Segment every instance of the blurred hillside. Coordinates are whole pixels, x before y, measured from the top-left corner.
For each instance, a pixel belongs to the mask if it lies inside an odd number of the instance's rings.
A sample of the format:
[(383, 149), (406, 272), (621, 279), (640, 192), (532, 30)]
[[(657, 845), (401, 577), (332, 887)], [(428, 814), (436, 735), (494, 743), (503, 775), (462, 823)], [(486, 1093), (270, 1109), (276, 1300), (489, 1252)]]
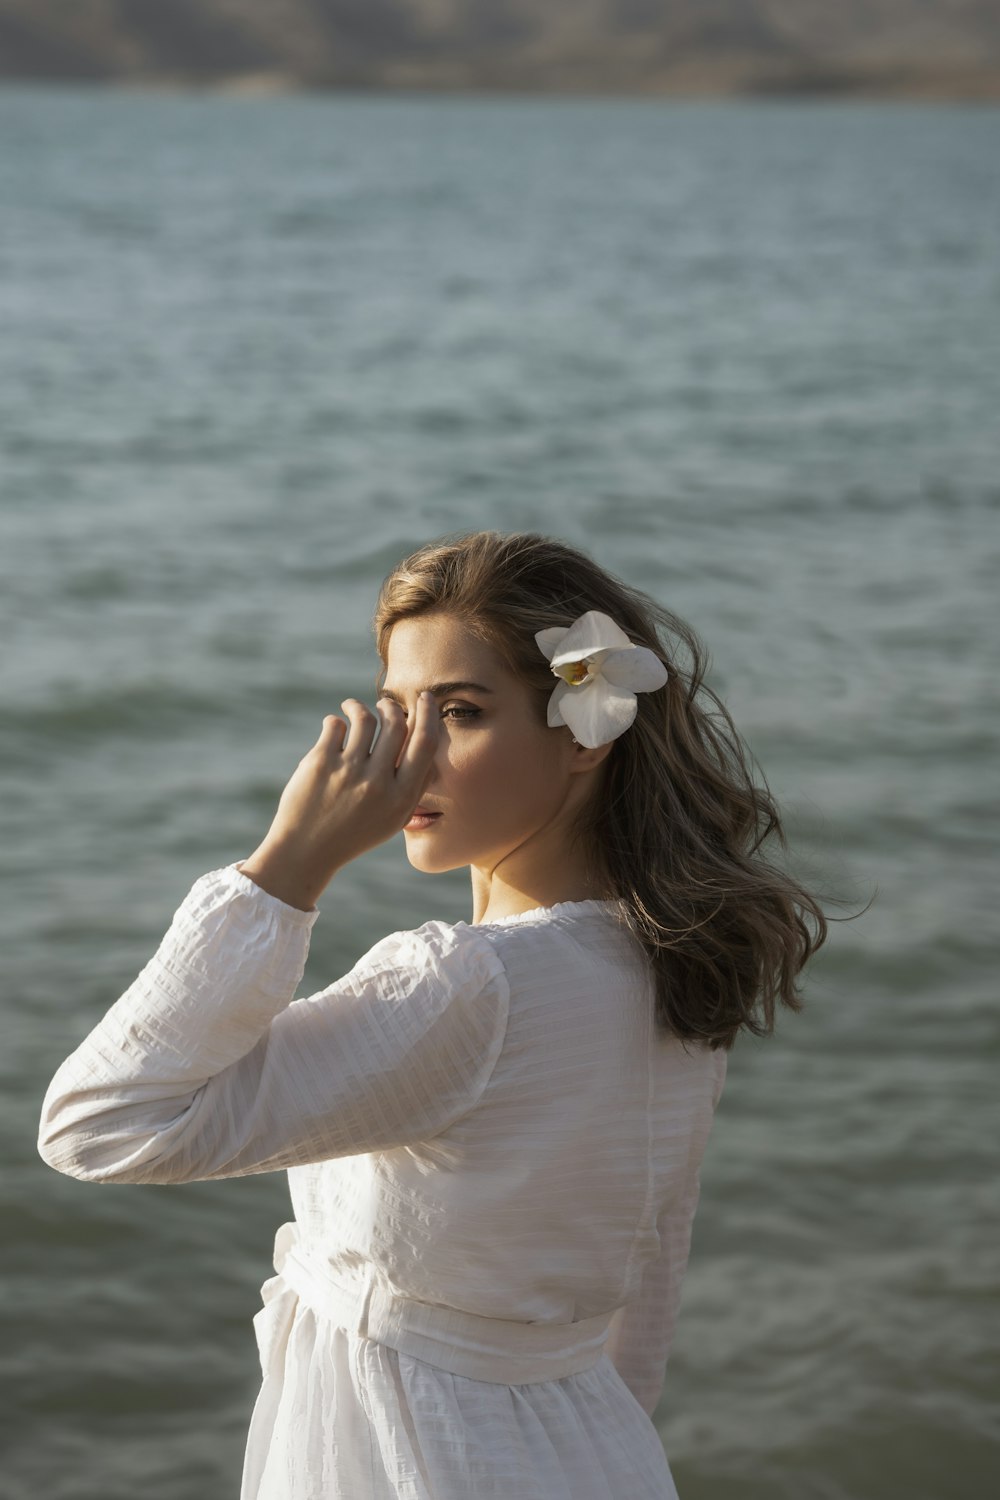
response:
[(622, 94), (841, 93), (891, 97), (1000, 98), (1000, 0), (0, 0), (0, 78), (116, 82), (163, 86), (204, 86), (253, 89), (312, 88), (507, 91)]

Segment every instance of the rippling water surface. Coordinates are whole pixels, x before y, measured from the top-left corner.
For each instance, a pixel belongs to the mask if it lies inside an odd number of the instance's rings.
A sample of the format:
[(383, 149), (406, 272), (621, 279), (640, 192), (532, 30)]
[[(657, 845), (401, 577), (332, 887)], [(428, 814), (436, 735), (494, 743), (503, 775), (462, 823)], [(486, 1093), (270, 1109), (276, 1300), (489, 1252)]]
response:
[[(246, 101), (14, 89), (0, 92), (0, 459), (2, 463), (3, 865), (4, 1374), (2, 1492), (12, 1500), (194, 1500), (234, 1494), (257, 1373), (251, 1322), (288, 1195), (280, 1177), (176, 1188), (90, 1188), (56, 1176), (34, 1154), (40, 1096), (56, 1065), (143, 965), (195, 877), (252, 849), (295, 762), (345, 695), (371, 698), (376, 662), (367, 626), (378, 584), (395, 559), (426, 538), (481, 526), (548, 531), (575, 543), (691, 620), (709, 645), (721, 690), (785, 807), (797, 856), (827, 889), (872, 909), (834, 932), (811, 972), (802, 1016), (784, 1015), (773, 1040), (738, 1042), (708, 1153), (682, 1312), (658, 1423), (683, 1500), (982, 1500), (1000, 1490), (996, 889), (998, 654), (994, 617), (1000, 489), (1000, 112), (975, 109), (341, 97)], [(415, 874), (398, 838), (347, 869), (325, 896), (305, 983), (320, 988), (388, 930), (470, 914), (466, 877)]]

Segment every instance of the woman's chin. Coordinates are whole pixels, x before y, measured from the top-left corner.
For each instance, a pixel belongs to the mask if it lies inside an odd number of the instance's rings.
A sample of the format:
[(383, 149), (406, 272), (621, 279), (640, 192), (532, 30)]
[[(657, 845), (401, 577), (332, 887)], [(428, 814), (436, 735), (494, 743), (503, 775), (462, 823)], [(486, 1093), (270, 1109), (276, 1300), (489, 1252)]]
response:
[(408, 861), (413, 868), (419, 871), (427, 873), (433, 873), (434, 863), (420, 847), (417, 841), (406, 838), (406, 852)]
[(417, 839), (408, 839), (406, 841), (406, 850), (408, 861), (413, 868), (421, 873), (434, 874), (444, 873), (459, 867), (459, 863), (439, 857), (435, 858), (429, 850), (421, 847)]

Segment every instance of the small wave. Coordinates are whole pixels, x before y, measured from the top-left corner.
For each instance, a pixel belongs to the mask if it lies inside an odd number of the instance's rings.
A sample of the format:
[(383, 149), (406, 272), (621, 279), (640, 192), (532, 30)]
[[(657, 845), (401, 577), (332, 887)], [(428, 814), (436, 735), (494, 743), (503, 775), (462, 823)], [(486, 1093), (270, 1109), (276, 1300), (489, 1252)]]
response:
[(18, 737), (55, 747), (93, 742), (122, 735), (143, 739), (154, 739), (192, 724), (224, 720), (231, 715), (231, 706), (216, 694), (185, 690), (172, 683), (150, 680), (83, 694), (70, 692), (60, 699), (8, 712), (5, 721), (15, 743)]

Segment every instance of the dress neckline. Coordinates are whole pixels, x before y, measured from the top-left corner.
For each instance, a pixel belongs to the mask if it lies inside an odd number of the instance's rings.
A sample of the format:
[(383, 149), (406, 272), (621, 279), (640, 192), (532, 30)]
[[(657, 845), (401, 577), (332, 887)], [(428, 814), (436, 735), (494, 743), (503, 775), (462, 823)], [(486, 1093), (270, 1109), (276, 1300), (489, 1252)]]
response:
[(615, 898), (557, 902), (547, 906), (539, 906), (520, 912), (468, 924), (475, 927), (514, 924), (526, 921), (537, 921), (551, 916), (570, 912), (605, 911), (609, 913), (620, 906), (620, 900)]

